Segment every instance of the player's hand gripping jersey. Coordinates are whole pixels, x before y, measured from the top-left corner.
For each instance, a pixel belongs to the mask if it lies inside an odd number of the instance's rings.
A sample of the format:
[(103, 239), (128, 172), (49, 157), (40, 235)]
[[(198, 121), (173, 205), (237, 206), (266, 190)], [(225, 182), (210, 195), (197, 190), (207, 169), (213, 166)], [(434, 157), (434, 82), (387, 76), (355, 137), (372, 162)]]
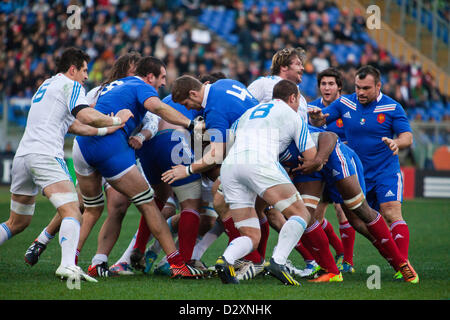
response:
[[(344, 142), (346, 141), (344, 126), (343, 122), (341, 118), (340, 118), (335, 121), (325, 125), (321, 127), (322, 129), (336, 133), (343, 143)], [(319, 98), (317, 99), (312, 101), (308, 103), (308, 108), (315, 107), (322, 109), (326, 107), (323, 103), (323, 98)]]

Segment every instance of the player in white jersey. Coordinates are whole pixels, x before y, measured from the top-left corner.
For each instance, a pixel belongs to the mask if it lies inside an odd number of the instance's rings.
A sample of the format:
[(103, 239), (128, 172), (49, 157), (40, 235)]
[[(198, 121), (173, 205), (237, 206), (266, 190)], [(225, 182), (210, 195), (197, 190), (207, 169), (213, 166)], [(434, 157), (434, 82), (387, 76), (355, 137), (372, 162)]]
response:
[(89, 281), (97, 282), (75, 265), (75, 252), (79, 236), (81, 216), (78, 205), (78, 198), (64, 159), (64, 137), (75, 117), (82, 123), (96, 127), (115, 126), (120, 126), (126, 122), (132, 114), (129, 110), (120, 110), (115, 117), (110, 117), (88, 107), (82, 85), (87, 78), (87, 63), (90, 57), (80, 49), (70, 48), (64, 51), (58, 64), (58, 69), (60, 73), (44, 81), (32, 98), (32, 102), (25, 131), (13, 161), (11, 192), (11, 207), (9, 220), (1, 224), (0, 231), (0, 244), (22, 231), (30, 224), (35, 207), (35, 198), (40, 189), (56, 208), (62, 219), (59, 235), (59, 240), (61, 247), (61, 263), (56, 271), (56, 275), (63, 278), (82, 278)]
[[(127, 53), (118, 58), (112, 67), (108, 78), (100, 85), (90, 90), (86, 95), (87, 104), (91, 107), (95, 106), (101, 90), (104, 86), (113, 81), (127, 76), (134, 75), (135, 66), (141, 55), (138, 53)], [(25, 262), (31, 266), (37, 263), (40, 256), (46, 248), (48, 243), (51, 241), (59, 230), (61, 223), (61, 217), (57, 212), (50, 223), (46, 226), (27, 250), (25, 254)], [(127, 203), (128, 199), (120, 193), (109, 187), (105, 180), (104, 187), (108, 204), (108, 217), (111, 216), (115, 217), (121, 213), (121, 203)], [(98, 129), (83, 124), (75, 118), (72, 124), (69, 128), (69, 132), (78, 135), (99, 135)], [(93, 225), (98, 218), (92, 223), (93, 218), (88, 215), (83, 215), (83, 223), (81, 227), (79, 242), (77, 246), (77, 256), (87, 237), (91, 228), (84, 228), (88, 231), (83, 232), (83, 228), (86, 224)], [(84, 212), (84, 206), (80, 193), (79, 198), (80, 211)], [(77, 193), (79, 188), (76, 185)], [(105, 224), (109, 221), (106, 218)]]
[[(272, 94), (274, 86), (282, 79), (286, 79), (292, 81), (297, 84), (300, 84), (302, 80), (302, 76), (304, 69), (304, 50), (300, 48), (295, 49), (293, 48), (287, 48), (277, 51), (272, 59), (271, 75), (265, 77), (261, 77), (252, 82), (248, 87), (248, 90), (261, 104), (272, 100)], [(298, 112), (304, 120), (307, 120), (307, 101), (300, 92)]]
[(297, 281), (290, 275), (285, 266), (288, 256), (301, 237), (309, 222), (310, 216), (298, 192), (278, 160), (278, 156), (293, 140), (305, 160), (314, 158), (317, 151), (308, 130), (306, 122), (297, 114), (299, 99), (299, 92), (296, 84), (288, 80), (283, 80), (275, 85), (273, 93), (273, 100), (258, 105), (246, 111), (239, 119), (236, 126), (235, 141), (221, 167), (221, 178), (225, 200), (229, 206), (235, 225), (239, 230), (241, 236), (231, 241), (224, 253), (216, 262), (216, 269), (223, 283), (240, 283), (235, 276), (233, 265), (237, 259), (241, 258), (257, 248), (260, 240), (260, 227), (255, 208), (255, 202), (257, 195), (276, 208), (288, 219), (280, 231), (277, 245), (274, 250), (267, 270), (286, 285), (300, 285)]

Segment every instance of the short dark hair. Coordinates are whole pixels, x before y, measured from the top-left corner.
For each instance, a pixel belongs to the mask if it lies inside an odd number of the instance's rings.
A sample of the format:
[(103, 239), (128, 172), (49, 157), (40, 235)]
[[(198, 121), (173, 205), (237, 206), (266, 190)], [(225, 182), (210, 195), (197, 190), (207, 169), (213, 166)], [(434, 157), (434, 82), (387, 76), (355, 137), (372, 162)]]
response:
[(339, 92), (341, 92), (343, 87), (343, 78), (341, 72), (337, 69), (333, 67), (329, 68), (328, 68), (320, 72), (317, 77), (317, 84), (319, 88), (320, 86), (320, 84), (323, 77), (334, 77), (335, 79), (335, 81), (339, 89)]
[(179, 103), (190, 97), (189, 96), (189, 92), (192, 90), (197, 91), (201, 90), (202, 84), (199, 80), (192, 76), (188, 75), (183, 75), (175, 80), (172, 87), (172, 99), (175, 103)]
[(375, 84), (377, 84), (379, 83), (381, 78), (381, 74), (379, 70), (376, 68), (370, 65), (366, 65), (361, 67), (356, 71), (356, 77), (358, 77), (360, 79), (365, 79), (367, 75), (371, 75), (373, 76), (375, 80)]
[(225, 79), (226, 77), (224, 73), (220, 72), (215, 72), (213, 73), (204, 75), (201, 77), (199, 78), (200, 82), (204, 83), (208, 81), (212, 84), (218, 80)]
[(297, 96), (299, 92), (297, 85), (293, 82), (289, 80), (281, 80), (275, 86), (274, 85), (272, 98), (275, 99), (280, 99), (284, 101), (285, 102), (287, 102), (290, 96), (294, 94)]
[(152, 74), (156, 77), (159, 77), (161, 73), (161, 67), (167, 68), (163, 61), (155, 57), (149, 56), (141, 58), (137, 63), (136, 68), (136, 75), (144, 77), (151, 73)]
[(70, 48), (65, 49), (62, 54), (56, 61), (57, 68), (57, 72), (66, 73), (73, 64), (79, 71), (83, 66), (84, 62), (89, 63), (90, 59), (89, 55), (82, 50), (78, 48), (72, 47), (68, 47)]

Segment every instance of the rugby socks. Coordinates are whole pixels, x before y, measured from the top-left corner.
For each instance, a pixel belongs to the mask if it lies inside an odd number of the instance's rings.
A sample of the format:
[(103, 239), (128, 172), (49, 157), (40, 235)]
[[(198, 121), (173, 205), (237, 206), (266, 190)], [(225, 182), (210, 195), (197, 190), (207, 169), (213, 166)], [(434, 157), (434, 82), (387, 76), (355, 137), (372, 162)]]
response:
[(343, 245), (344, 253), (344, 261), (352, 265), (353, 267), (353, 254), (355, 238), (355, 233), (356, 235), (354, 228), (350, 225), (348, 221), (344, 222), (341, 222), (339, 226), (339, 230), (342, 244)]
[(235, 227), (234, 222), (231, 216), (230, 217), (222, 221), (225, 229), (226, 234), (228, 235), (229, 240), (228, 244), (229, 243), (233, 240), (238, 237), (240, 237), (240, 233), (238, 229)]
[(366, 224), (368, 229), (370, 233), (375, 239), (373, 244), (379, 251), (386, 260), (395, 268), (406, 261), (401, 254), (397, 246), (392, 237), (387, 225), (384, 220), (379, 213), (378, 213), (376, 218), (370, 223)]
[(234, 240), (230, 242), (223, 255), (223, 256), (228, 263), (233, 265), (237, 259), (239, 259), (245, 256), (253, 250), (253, 246), (251, 238), (247, 236), (241, 236), (234, 239)]
[[(149, 240), (150, 236), (151, 233), (144, 216), (142, 214), (141, 216), (137, 233), (136, 240), (136, 241), (133, 248), (135, 249), (137, 248), (143, 255), (145, 252), (146, 246)], [(156, 198), (154, 198), (155, 202), (157, 206), (160, 211), (162, 210), (165, 204), (160, 200)]]
[(305, 262), (307, 263), (315, 260), (311, 253), (306, 248), (303, 244), (301, 240), (300, 240), (295, 247), (295, 251), (296, 249), (302, 256)]
[(194, 247), (195, 246), (199, 228), (200, 218), (199, 213), (192, 209), (186, 209), (181, 212), (180, 217), (178, 228), (179, 251), (185, 261), (191, 260)]
[(262, 258), (262, 259), (266, 259), (265, 258), (267, 243), (269, 236), (270, 228), (268, 220), (266, 216), (263, 217), (263, 218), (259, 220), (261, 233), (261, 237), (260, 240), (257, 250)]
[(216, 221), (214, 225), (202, 238), (195, 246), (193, 251), (192, 258), (192, 259), (197, 260), (201, 260), (202, 257), (204, 253), (219, 236), (224, 232), (224, 228), (220, 222), (216, 220)]
[(45, 245), (47, 245), (54, 237), (55, 236), (48, 233), (46, 228), (44, 228), (42, 232), (39, 235), (36, 240), (41, 243)]
[(97, 266), (95, 265), (101, 264), (108, 261), (108, 256), (104, 254), (95, 254), (91, 262), (92, 266)]
[(305, 220), (299, 216), (291, 216), (284, 224), (279, 232), (278, 241), (273, 253), (272, 258), (274, 259), (275, 263), (285, 265), (288, 257), (292, 250), (296, 246), (305, 230), (307, 226), (307, 224)]
[(71, 266), (75, 265), (75, 259), (78, 241), (79, 241), (80, 229), (80, 222), (76, 219), (72, 217), (67, 217), (62, 219), (59, 234), (59, 241), (61, 248), (61, 266)]
[(409, 229), (407, 223), (403, 220), (399, 220), (393, 223), (392, 223), (390, 228), (391, 234), (400, 252), (406, 260), (407, 258), (408, 260), (409, 238), (410, 238), (409, 233)]
[(167, 256), (167, 261), (172, 267), (173, 265), (178, 267), (183, 265), (184, 263), (183, 259), (178, 249)]
[(344, 254), (344, 250), (342, 242), (336, 234), (331, 223), (329, 223), (327, 219), (324, 218), (321, 225), (324, 231), (328, 238), (329, 242), (329, 243), (334, 249), (336, 253), (336, 255), (342, 255)]
[(318, 222), (317, 221), (306, 229), (303, 235), (302, 240), (303, 243), (308, 250), (313, 256), (318, 264), (329, 273), (337, 274), (341, 273), (340, 272), (337, 267), (333, 256), (330, 250), (328, 238)]
[(135, 243), (137, 235), (137, 232), (136, 232), (133, 237), (129, 244), (129, 245), (123, 254), (118, 260), (115, 264), (123, 263), (131, 264), (130, 258), (132, 250), (133, 250)]
[[(233, 220), (231, 216), (227, 219), (223, 220), (223, 224), (225, 229), (225, 231), (229, 238), (229, 244), (235, 239), (239, 237), (241, 237), (241, 235), (238, 229), (236, 228)], [(256, 264), (260, 264), (262, 262), (262, 258), (258, 251), (254, 250), (244, 257), (244, 259), (251, 261)]]
[(6, 224), (7, 223), (4, 223), (0, 224), (0, 245), (4, 243), (6, 241), (12, 237), (12, 234), (9, 228)]

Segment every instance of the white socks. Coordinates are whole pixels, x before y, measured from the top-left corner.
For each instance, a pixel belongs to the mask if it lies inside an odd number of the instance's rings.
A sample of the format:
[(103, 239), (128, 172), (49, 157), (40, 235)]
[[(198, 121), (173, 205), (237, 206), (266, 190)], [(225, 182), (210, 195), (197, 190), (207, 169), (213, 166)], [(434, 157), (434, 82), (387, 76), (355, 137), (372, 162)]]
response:
[(230, 242), (230, 243), (226, 249), (223, 255), (223, 256), (228, 263), (233, 265), (237, 259), (241, 258), (253, 251), (253, 244), (251, 238), (247, 236), (241, 236)]
[(298, 242), (307, 226), (305, 220), (298, 216), (291, 216), (283, 226), (280, 231), (277, 244), (274, 249), (272, 257), (277, 264), (286, 264), (287, 259), (292, 250)]
[(4, 243), (4, 242), (12, 237), (11, 231), (10, 230), (7, 226), (6, 223), (2, 223), (1, 225), (0, 223), (0, 245)]
[(128, 264), (131, 264), (130, 258), (131, 254), (132, 251), (136, 241), (137, 233), (139, 231), (136, 231), (129, 245), (123, 254), (118, 260), (115, 264), (123, 263), (124, 262)]
[(76, 251), (79, 239), (80, 231), (80, 222), (74, 218), (70, 217), (67, 217), (62, 220), (59, 233), (59, 241), (61, 248), (61, 266), (75, 266), (75, 261)]
[(44, 229), (40, 234), (37, 239), (38, 241), (39, 242), (46, 245), (54, 238), (54, 235), (49, 234), (46, 229), (45, 227)]
[(192, 259), (196, 260), (200, 260), (204, 253), (219, 236), (221, 235), (224, 230), (222, 224), (221, 224), (216, 221), (215, 225), (211, 228), (195, 246), (193, 251), (192, 258)]

